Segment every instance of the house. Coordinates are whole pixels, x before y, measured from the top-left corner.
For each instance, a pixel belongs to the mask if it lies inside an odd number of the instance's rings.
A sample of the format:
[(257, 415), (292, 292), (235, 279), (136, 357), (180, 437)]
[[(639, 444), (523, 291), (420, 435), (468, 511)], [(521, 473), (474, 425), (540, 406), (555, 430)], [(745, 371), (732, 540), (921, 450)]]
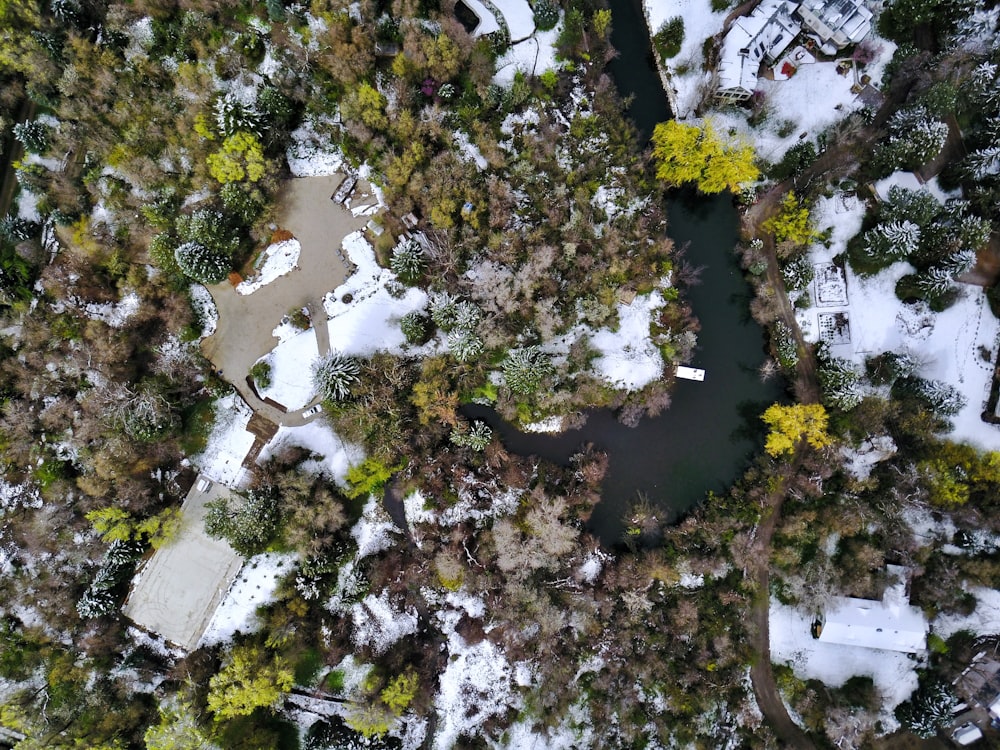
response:
[(805, 0), (799, 4), (786, 0), (763, 0), (749, 16), (738, 18), (734, 21), (724, 40), (717, 70), (718, 82), (716, 97), (724, 102), (737, 102), (749, 99), (756, 87), (760, 65), (764, 63), (773, 64), (805, 28), (820, 42), (820, 49), (827, 54), (833, 54), (847, 46), (861, 41), (871, 31), (873, 15), (860, 0)]
[(804, 0), (796, 11), (802, 25), (818, 37), (822, 52), (832, 55), (849, 45), (858, 43), (868, 35), (872, 27), (873, 13), (857, 0)]
[(801, 24), (792, 17), (795, 4), (786, 0), (764, 0), (749, 16), (738, 18), (734, 21), (724, 41), (717, 71), (718, 77), (717, 98), (731, 102), (743, 101), (751, 96), (756, 87), (760, 65), (764, 62), (772, 63), (782, 54), (801, 31)]
[(952, 735), (952, 739), (958, 746), (967, 746), (975, 743), (983, 737), (982, 731), (974, 724), (969, 721), (956, 728)]
[(887, 566), (887, 572), (896, 579), (896, 583), (887, 588), (881, 601), (844, 597), (837, 599), (821, 620), (819, 640), (823, 642), (910, 653), (925, 651), (928, 625), (920, 609), (909, 604), (906, 589), (906, 570), (898, 566)]

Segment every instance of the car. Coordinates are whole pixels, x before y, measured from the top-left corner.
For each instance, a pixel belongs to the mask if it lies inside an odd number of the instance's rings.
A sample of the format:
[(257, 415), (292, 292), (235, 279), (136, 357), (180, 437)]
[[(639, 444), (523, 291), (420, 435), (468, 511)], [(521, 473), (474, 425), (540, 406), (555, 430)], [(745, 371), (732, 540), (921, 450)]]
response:
[(197, 490), (202, 493), (206, 492), (212, 488), (213, 484), (210, 480), (202, 476), (197, 483)]
[(316, 404), (303, 412), (303, 417), (308, 418), (318, 414), (324, 410), (322, 404)]

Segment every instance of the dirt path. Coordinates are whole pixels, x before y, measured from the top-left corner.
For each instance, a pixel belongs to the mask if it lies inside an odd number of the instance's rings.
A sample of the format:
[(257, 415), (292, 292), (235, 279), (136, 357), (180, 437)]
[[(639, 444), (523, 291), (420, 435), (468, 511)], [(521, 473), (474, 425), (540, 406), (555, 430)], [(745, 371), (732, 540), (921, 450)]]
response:
[[(271, 332), (289, 311), (307, 307), (315, 324), (320, 354), (328, 352), (330, 347), (327, 317), (322, 304), (323, 296), (343, 283), (348, 271), (338, 252), (343, 238), (351, 232), (362, 229), (368, 221), (368, 216), (353, 216), (350, 211), (333, 203), (330, 198), (344, 177), (340, 175), (318, 177), (296, 178), (289, 181), (281, 197), (277, 213), (279, 226), (293, 233), (302, 248), (296, 269), (249, 295), (239, 295), (228, 282), (208, 287), (219, 311), (219, 322), (215, 333), (202, 341), (202, 352), (238, 391), (254, 411), (276, 424), (291, 426), (304, 423), (300, 411), (286, 413), (258, 398), (245, 382), (250, 367), (278, 344)], [(362, 181), (357, 189), (359, 193), (369, 188)]]

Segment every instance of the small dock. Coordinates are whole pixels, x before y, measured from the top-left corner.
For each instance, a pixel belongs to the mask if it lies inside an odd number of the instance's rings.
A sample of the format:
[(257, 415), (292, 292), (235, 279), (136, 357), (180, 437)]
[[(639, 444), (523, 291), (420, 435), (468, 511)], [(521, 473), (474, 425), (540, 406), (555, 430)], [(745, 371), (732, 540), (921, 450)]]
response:
[(695, 368), (684, 366), (677, 366), (676, 371), (676, 377), (683, 379), (701, 382), (705, 380), (705, 369)]

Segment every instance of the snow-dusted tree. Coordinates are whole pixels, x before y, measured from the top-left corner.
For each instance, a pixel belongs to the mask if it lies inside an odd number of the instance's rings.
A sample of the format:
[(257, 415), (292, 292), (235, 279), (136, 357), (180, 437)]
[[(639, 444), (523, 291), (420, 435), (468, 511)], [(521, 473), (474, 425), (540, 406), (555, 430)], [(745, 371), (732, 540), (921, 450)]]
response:
[(40, 229), (39, 225), (35, 222), (13, 215), (8, 215), (0, 219), (0, 235), (14, 243), (26, 240), (37, 234)]
[(183, 242), (197, 242), (228, 257), (232, 257), (239, 249), (240, 240), (238, 234), (234, 232), (226, 215), (220, 211), (208, 208), (200, 208), (189, 214), (179, 216), (176, 221), (176, 230), (178, 235)]
[(971, 152), (965, 160), (964, 165), (967, 173), (973, 180), (982, 180), (987, 177), (1000, 174), (1000, 144), (996, 144)]
[(917, 287), (919, 288), (925, 299), (930, 300), (942, 297), (950, 292), (954, 287), (953, 275), (945, 268), (939, 267), (932, 267), (925, 273), (918, 276), (916, 282)]
[(804, 290), (812, 281), (814, 277), (814, 268), (807, 255), (798, 255), (782, 266), (781, 271), (783, 279), (787, 288), (793, 290)]
[(235, 93), (229, 92), (217, 100), (215, 107), (216, 123), (219, 131), (224, 138), (231, 136), (238, 132), (249, 132), (259, 137), (261, 133), (261, 116), (254, 104), (245, 101)]
[(431, 294), (429, 302), (429, 307), (431, 318), (436, 326), (446, 333), (451, 331), (455, 326), (458, 308), (456, 299), (446, 292), (436, 292)]
[(408, 343), (418, 345), (425, 343), (428, 337), (428, 325), (429, 321), (427, 315), (421, 311), (413, 311), (403, 316), (400, 321), (400, 328)]
[(862, 402), (864, 394), (861, 379), (861, 374), (850, 360), (839, 358), (831, 358), (821, 363), (819, 377), (825, 401), (830, 405), (846, 411), (852, 409)]
[(510, 350), (501, 365), (505, 384), (513, 393), (525, 395), (532, 393), (538, 388), (542, 380), (553, 372), (553, 367), (548, 356), (544, 354), (538, 346), (529, 346)]
[(897, 379), (911, 376), (917, 370), (917, 363), (911, 354), (907, 351), (901, 352), (886, 351), (880, 355), (866, 359), (866, 371), (869, 378), (874, 385), (892, 385)]
[(534, 21), (536, 26), (539, 31), (546, 31), (555, 27), (559, 19), (559, 5), (551, 0), (536, 0), (534, 4)]
[(949, 130), (947, 124), (931, 118), (924, 107), (919, 105), (898, 111), (889, 121), (890, 138), (879, 148), (878, 158), (889, 168), (916, 168), (926, 163), (939, 154), (947, 141)]
[(892, 186), (888, 193), (888, 201), (882, 206), (881, 217), (886, 222), (898, 222), (909, 221), (920, 227), (927, 226), (941, 211), (941, 204), (927, 189), (911, 190), (897, 186)]
[(897, 392), (910, 394), (924, 403), (928, 409), (940, 416), (952, 416), (958, 413), (967, 403), (967, 398), (951, 385), (942, 381), (925, 379), (912, 376), (898, 380), (896, 387)]
[(483, 341), (475, 332), (457, 328), (448, 335), (447, 341), (449, 350), (456, 359), (462, 362), (468, 362), (473, 360), (483, 353), (485, 347)]
[(953, 711), (959, 702), (948, 683), (938, 680), (924, 681), (909, 700), (897, 707), (895, 714), (904, 727), (921, 738), (931, 738), (953, 721)]
[(480, 322), (482, 315), (480, 310), (474, 303), (464, 300), (456, 303), (455, 310), (455, 318), (454, 329), (464, 331), (473, 332)]
[(276, 490), (268, 487), (249, 490), (242, 501), (224, 498), (206, 503), (207, 512), (204, 521), (206, 534), (213, 537), (224, 539), (241, 555), (248, 557), (263, 551), (278, 531), (281, 521), (281, 515), (279, 505), (279, 496)]
[(189, 241), (177, 247), (174, 252), (174, 259), (179, 269), (187, 276), (202, 283), (211, 285), (222, 282), (227, 276), (231, 268), (230, 258), (216, 250), (211, 249), (197, 242)]
[(940, 264), (940, 268), (946, 272), (953, 278), (968, 272), (976, 264), (976, 254), (973, 250), (967, 249), (963, 249), (955, 252), (945, 258)]
[(132, 567), (141, 553), (141, 546), (133, 542), (114, 541), (110, 545), (92, 582), (76, 604), (77, 611), (81, 618), (90, 619), (104, 616), (110, 614), (115, 610), (117, 602), (112, 590), (132, 571)]
[(400, 242), (394, 249), (390, 261), (390, 269), (405, 283), (414, 283), (420, 278), (424, 271), (425, 267), (423, 248), (415, 239), (410, 238)]
[(893, 262), (907, 258), (919, 248), (921, 231), (919, 226), (907, 220), (900, 222), (894, 221), (880, 224), (865, 233), (863, 248), (865, 253), (874, 260), (885, 262)]
[(131, 439), (141, 442), (149, 442), (162, 436), (178, 425), (179, 419), (171, 404), (150, 380), (138, 389), (125, 385), (109, 390), (104, 396), (105, 412), (113, 425)]
[(352, 384), (358, 381), (358, 375), (360, 371), (359, 363), (354, 358), (335, 353), (331, 353), (316, 361), (313, 366), (313, 381), (323, 398), (330, 401), (341, 401), (349, 395)]
[(31, 153), (42, 154), (48, 149), (49, 143), (49, 127), (40, 122), (36, 121), (27, 121), (13, 125), (13, 135), (23, 146), (25, 150)]
[(461, 447), (466, 447), (478, 452), (484, 451), (491, 441), (493, 436), (493, 430), (484, 422), (476, 419), (468, 429), (454, 429), (449, 437), (452, 443)]

